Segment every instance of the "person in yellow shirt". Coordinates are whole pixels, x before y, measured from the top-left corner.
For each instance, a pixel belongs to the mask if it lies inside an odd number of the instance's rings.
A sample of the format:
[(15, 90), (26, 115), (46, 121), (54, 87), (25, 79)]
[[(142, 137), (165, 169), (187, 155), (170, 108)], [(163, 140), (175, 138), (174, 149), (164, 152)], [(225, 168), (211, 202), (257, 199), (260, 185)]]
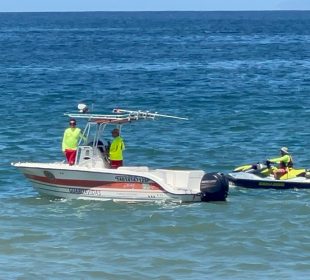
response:
[(80, 138), (86, 138), (81, 134), (81, 129), (76, 127), (76, 120), (71, 118), (69, 123), (70, 127), (66, 129), (63, 136), (62, 145), (62, 150), (65, 155), (69, 165), (74, 165), (76, 156), (76, 151), (78, 146), (78, 142)]
[(270, 159), (269, 159), (266, 161), (272, 163), (276, 163), (278, 164), (278, 168), (273, 171), (275, 179), (279, 179), (282, 176), (288, 172), (288, 168), (293, 167), (293, 160), (291, 155), (289, 154), (288, 149), (287, 147), (282, 147), (280, 150), (281, 156), (276, 158)]
[(120, 134), (119, 129), (115, 128), (112, 132), (112, 137), (114, 138), (110, 146), (109, 151), (110, 167), (113, 168), (117, 168), (123, 165), (123, 150), (125, 149), (125, 145), (123, 140), (121, 136), (118, 134)]

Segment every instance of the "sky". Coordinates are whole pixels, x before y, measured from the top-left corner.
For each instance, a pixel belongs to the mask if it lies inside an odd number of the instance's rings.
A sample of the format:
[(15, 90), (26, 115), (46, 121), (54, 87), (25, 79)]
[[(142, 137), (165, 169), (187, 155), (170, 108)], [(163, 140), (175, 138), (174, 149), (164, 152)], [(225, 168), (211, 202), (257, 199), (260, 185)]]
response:
[(261, 10), (310, 10), (310, 0), (0, 0), (0, 12), (23, 12), (68, 11), (216, 11)]

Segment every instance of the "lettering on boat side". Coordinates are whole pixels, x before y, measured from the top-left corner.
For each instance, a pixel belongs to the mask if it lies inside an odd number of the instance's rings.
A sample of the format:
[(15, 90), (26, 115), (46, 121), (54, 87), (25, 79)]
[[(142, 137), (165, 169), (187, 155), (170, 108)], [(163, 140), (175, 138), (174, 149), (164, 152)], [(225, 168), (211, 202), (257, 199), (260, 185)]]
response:
[(271, 182), (259, 182), (258, 185), (261, 186), (271, 186), (280, 187), (284, 187), (285, 185), (284, 183), (276, 182), (275, 183)]
[(121, 182), (134, 182), (145, 183), (149, 182), (149, 179), (147, 178), (142, 177), (138, 176), (124, 175), (120, 175), (122, 176), (115, 176), (115, 180)]
[(152, 195), (148, 195), (148, 198), (151, 199), (161, 198), (165, 197), (164, 194), (154, 194)]
[(78, 194), (83, 194), (93, 196), (100, 196), (102, 195), (100, 191), (98, 190), (83, 189), (77, 188), (69, 188), (69, 193)]

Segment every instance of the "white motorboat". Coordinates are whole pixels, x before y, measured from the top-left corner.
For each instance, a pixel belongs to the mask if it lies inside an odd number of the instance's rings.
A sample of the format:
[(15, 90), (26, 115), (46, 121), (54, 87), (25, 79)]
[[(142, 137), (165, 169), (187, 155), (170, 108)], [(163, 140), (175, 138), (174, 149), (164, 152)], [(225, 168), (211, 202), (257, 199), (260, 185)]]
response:
[(103, 137), (107, 127), (112, 125), (119, 128), (128, 123), (160, 117), (183, 119), (178, 117), (147, 112), (116, 109), (110, 115), (84, 113), (67, 113), (67, 117), (87, 119), (87, 123), (83, 133), (86, 144), (81, 140), (78, 146), (75, 165), (70, 165), (64, 162), (52, 163), (24, 162), (11, 163), (19, 169), (32, 184), (35, 190), (44, 195), (61, 198), (72, 199), (107, 200), (133, 202), (154, 201), (192, 202), (205, 201), (225, 201), (228, 193), (228, 181), (222, 173), (207, 173), (202, 170), (187, 170), (153, 169), (146, 166), (122, 166), (116, 169), (110, 168), (108, 156), (108, 146), (104, 144)]

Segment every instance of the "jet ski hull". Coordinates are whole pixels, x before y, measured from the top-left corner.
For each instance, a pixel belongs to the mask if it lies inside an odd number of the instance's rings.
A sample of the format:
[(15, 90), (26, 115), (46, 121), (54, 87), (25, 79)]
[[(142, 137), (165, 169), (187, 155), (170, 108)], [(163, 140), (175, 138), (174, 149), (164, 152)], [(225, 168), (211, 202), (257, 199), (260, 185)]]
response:
[(245, 172), (239, 172), (237, 173), (228, 173), (227, 178), (232, 186), (233, 185), (247, 188), (266, 189), (272, 188), (273, 189), (292, 189), (296, 188), (305, 189), (310, 189), (310, 179), (303, 177), (297, 177), (292, 179), (284, 180), (276, 180), (271, 177), (265, 178), (260, 178), (252, 174), (249, 174)]

